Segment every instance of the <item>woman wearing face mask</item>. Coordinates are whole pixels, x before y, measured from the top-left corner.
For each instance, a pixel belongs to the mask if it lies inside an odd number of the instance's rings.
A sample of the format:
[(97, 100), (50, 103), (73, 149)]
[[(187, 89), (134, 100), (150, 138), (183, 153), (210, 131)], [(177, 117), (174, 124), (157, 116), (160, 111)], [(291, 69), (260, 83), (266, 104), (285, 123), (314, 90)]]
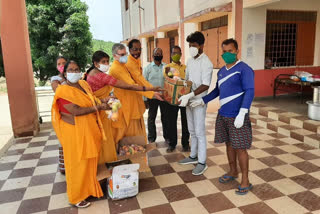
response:
[(62, 84), (65, 84), (65, 79), (62, 74), (63, 72), (64, 67), (67, 61), (68, 60), (64, 57), (62, 56), (58, 56), (56, 62), (56, 67), (59, 72), (59, 74), (55, 76), (51, 77), (51, 86), (54, 92), (55, 92), (57, 87)]
[[(56, 67), (59, 72), (59, 74), (55, 76), (51, 77), (51, 86), (53, 91), (55, 92), (57, 87), (62, 84), (66, 84), (66, 81), (62, 74), (64, 69), (64, 67), (67, 61), (65, 57), (61, 56), (58, 56), (56, 60)], [(61, 174), (65, 174), (64, 159), (63, 153), (63, 149), (61, 145), (59, 145), (59, 170)]]
[[(161, 89), (160, 87), (145, 87), (137, 85), (131, 85), (121, 80), (118, 80), (105, 73), (109, 70), (109, 55), (102, 51), (97, 51), (93, 54), (92, 61), (92, 66), (88, 70), (84, 78), (88, 83), (90, 85), (95, 96), (101, 99), (108, 97), (113, 87), (118, 88), (130, 90), (141, 91), (145, 90), (148, 91), (157, 91)], [(115, 144), (111, 129), (111, 121), (103, 111), (100, 114), (105, 132), (107, 140), (102, 143), (101, 151), (100, 154), (99, 163), (104, 163), (114, 161), (117, 159)]]
[(91, 204), (84, 200), (90, 196), (102, 197), (103, 193), (96, 177), (97, 173), (97, 167), (101, 143), (105, 136), (100, 117), (99, 111), (103, 111), (110, 108), (107, 104), (108, 98), (100, 100), (95, 97), (90, 87), (86, 81), (80, 80), (81, 76), (80, 69), (77, 63), (73, 61), (70, 61), (65, 64), (63, 75), (66, 80), (66, 84), (62, 85), (57, 88), (52, 107), (52, 123), (57, 136), (63, 147), (64, 151), (67, 188), (67, 192), (70, 203), (80, 208), (88, 207)]

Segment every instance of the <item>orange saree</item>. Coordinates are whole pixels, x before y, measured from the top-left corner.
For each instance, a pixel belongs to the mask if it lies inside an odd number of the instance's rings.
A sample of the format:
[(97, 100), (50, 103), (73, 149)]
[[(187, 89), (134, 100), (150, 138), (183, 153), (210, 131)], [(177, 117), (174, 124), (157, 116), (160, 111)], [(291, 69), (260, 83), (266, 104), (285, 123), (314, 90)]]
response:
[(68, 199), (71, 204), (75, 204), (85, 199), (90, 196), (98, 197), (102, 197), (103, 195), (100, 185), (96, 178), (97, 172), (98, 159), (102, 140), (105, 137), (101, 122), (99, 113), (93, 113), (80, 116), (75, 116), (75, 125), (64, 122), (61, 118), (57, 101), (60, 98), (64, 99), (81, 107), (90, 107), (96, 104), (95, 99), (89, 86), (85, 81), (80, 80), (79, 83), (86, 93), (76, 88), (66, 85), (62, 85), (57, 88), (52, 107), (52, 124), (57, 136), (63, 147), (64, 151), (65, 164), (67, 188)]
[[(106, 137), (106, 140), (102, 141), (100, 153), (99, 158), (99, 164), (110, 162), (117, 160), (116, 146), (114, 141), (112, 129), (112, 122), (108, 117), (105, 111), (100, 111), (100, 116)], [(111, 86), (104, 86), (104, 87), (94, 92), (94, 94), (97, 98), (102, 99), (108, 97), (110, 92), (111, 92), (112, 88)]]

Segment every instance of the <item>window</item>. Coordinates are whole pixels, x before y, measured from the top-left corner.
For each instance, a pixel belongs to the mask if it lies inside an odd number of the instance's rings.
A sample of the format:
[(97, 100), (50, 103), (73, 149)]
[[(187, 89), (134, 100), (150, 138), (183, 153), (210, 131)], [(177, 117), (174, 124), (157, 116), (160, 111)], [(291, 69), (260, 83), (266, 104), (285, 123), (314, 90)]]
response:
[(202, 22), (201, 23), (201, 31), (202, 31), (214, 28), (222, 27), (223, 26), (227, 26), (228, 24), (228, 16), (226, 16), (228, 15), (217, 18)]
[(316, 20), (317, 14), (316, 12), (295, 11), (267, 11), (266, 41), (266, 47), (265, 54), (266, 60), (271, 61), (274, 67), (283, 67), (303, 65), (313, 65)]
[(125, 0), (125, 10), (127, 11), (129, 8), (129, 0)]

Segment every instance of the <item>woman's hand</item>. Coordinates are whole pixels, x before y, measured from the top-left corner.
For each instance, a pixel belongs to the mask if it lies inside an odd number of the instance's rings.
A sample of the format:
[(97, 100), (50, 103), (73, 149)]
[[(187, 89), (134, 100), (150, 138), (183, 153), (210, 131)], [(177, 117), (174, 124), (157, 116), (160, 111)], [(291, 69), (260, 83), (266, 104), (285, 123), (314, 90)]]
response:
[(100, 102), (108, 104), (109, 100), (112, 98), (116, 99), (116, 97), (114, 96), (109, 96), (100, 100), (102, 101)]
[(98, 105), (97, 104), (97, 108), (100, 112), (100, 110), (110, 110), (111, 109), (109, 105), (108, 104), (103, 102), (102, 104)]
[(163, 89), (159, 86), (155, 87), (150, 87), (146, 88), (146, 91), (155, 91), (160, 92), (165, 90)]

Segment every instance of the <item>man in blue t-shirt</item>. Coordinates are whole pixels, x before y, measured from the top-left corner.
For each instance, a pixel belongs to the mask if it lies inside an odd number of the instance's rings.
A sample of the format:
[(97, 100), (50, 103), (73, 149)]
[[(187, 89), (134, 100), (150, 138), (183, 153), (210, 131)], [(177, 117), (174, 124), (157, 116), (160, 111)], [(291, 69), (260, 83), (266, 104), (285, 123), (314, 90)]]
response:
[(229, 161), (230, 171), (226, 174), (220, 177), (219, 180), (222, 183), (227, 183), (238, 177), (237, 164), (237, 157), (238, 159), (242, 174), (242, 181), (235, 193), (242, 195), (247, 194), (252, 187), (249, 181), (248, 175), (249, 161), (247, 150), (251, 147), (252, 141), (252, 129), (249, 117), (249, 110), (254, 97), (254, 71), (248, 65), (237, 58), (238, 50), (238, 45), (236, 40), (232, 39), (228, 39), (222, 42), (223, 53), (222, 57), (225, 61), (226, 65), (218, 71), (218, 76), (215, 89), (201, 99), (192, 102), (189, 106), (194, 107), (206, 104), (219, 96), (220, 98), (220, 107), (216, 121), (215, 132), (215, 143), (226, 143), (228, 160)]

